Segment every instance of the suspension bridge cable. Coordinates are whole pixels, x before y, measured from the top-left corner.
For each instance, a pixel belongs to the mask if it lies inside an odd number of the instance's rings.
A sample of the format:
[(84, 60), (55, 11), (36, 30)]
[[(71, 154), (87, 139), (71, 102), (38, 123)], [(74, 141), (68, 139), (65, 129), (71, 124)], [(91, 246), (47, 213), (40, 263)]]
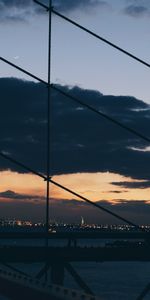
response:
[(34, 0), (32, 1), (44, 8), (48, 11), (49, 11), (49, 7), (46, 5), (37, 0)]
[[(55, 90), (59, 92), (65, 96), (68, 97), (74, 101), (86, 107), (90, 110), (105, 118), (119, 126), (127, 130), (137, 136), (148, 142), (150, 142), (150, 139), (139, 133), (133, 129), (130, 128), (114, 119), (103, 113), (97, 110), (91, 106), (85, 103), (73, 96), (65, 92), (53, 85), (50, 86)], [(84, 200), (98, 208), (103, 210), (108, 213), (109, 213), (115, 217), (129, 224), (130, 225), (138, 227), (139, 226), (135, 224), (122, 217), (99, 205), (87, 199), (73, 191), (55, 182), (50, 180), (52, 183), (69, 192), (72, 194), (77, 196), (83, 200)], [(47, 177), (46, 177), (38, 172), (37, 172), (23, 164), (14, 159), (13, 159), (6, 155), (2, 153), (0, 153), (0, 157), (1, 156), (6, 159), (11, 161), (11, 162), (15, 163), (20, 166), (32, 173), (41, 177), (45, 180), (47, 180)], [(35, 76), (27, 71), (17, 66), (2, 58), (3, 61), (7, 63), (32, 77), (35, 78)], [(48, 84), (46, 81), (39, 79), (41, 78), (36, 77), (36, 79), (48, 86)]]
[[(61, 18), (77, 27), (91, 35), (105, 43), (121, 52), (135, 60), (144, 65), (150, 68), (150, 64), (136, 56), (122, 48), (106, 39), (90, 30), (87, 28), (83, 26), (71, 19), (62, 14), (57, 11), (52, 7), (51, 10), (54, 14)], [(49, 11), (49, 7), (46, 5), (37, 0), (33, 0), (34, 2), (38, 4), (42, 7)]]
[[(80, 195), (64, 186), (57, 183), (49, 179), (52, 183), (69, 192), (74, 195), (75, 195), (98, 208), (106, 212), (123, 221), (129, 224), (138, 228), (139, 226), (118, 215), (103, 207)], [(150, 139), (127, 127), (119, 122), (108, 116), (98, 111), (92, 107), (86, 104), (86, 107), (93, 111), (93, 112), (97, 113), (102, 116), (115, 123), (125, 129), (132, 132), (146, 141), (150, 142)], [(43, 178), (43, 179), (47, 181), (47, 177), (46, 177), (38, 172), (35, 171), (29, 167), (14, 159), (4, 154), (5, 153), (0, 152), (0, 156), (22, 167), (30, 172), (34, 173), (34, 174), (39, 176)], [(42, 83), (48, 86), (48, 83), (40, 78), (31, 73), (16, 65), (7, 60), (2, 57), (0, 57), (0, 60), (8, 64), (22, 72), (28, 75)], [(59, 88), (59, 92), (60, 92), (66, 96), (79, 103), (85, 106), (85, 103), (66, 93), (62, 91)], [(52, 86), (54, 90), (54, 85), (52, 85)]]
[[(54, 10), (52, 6), (51, 8), (51, 11), (56, 15), (79, 28), (82, 30), (86, 31), (86, 32), (111, 46), (116, 49), (120, 51), (137, 61), (143, 64), (148, 67), (150, 67), (150, 64), (146, 62), (134, 55), (113, 43), (96, 34), (85, 27), (76, 22), (69, 18), (61, 14), (57, 11)], [(150, 139), (146, 137), (142, 134), (131, 128), (123, 124), (107, 115), (95, 109), (89, 105), (70, 95), (57, 88), (52, 85), (53, 89), (57, 90), (58, 91), (62, 94), (76, 102), (86, 107), (92, 111), (96, 113), (110, 121), (123, 128), (127, 130), (141, 138), (148, 142), (150, 142)], [(49, 9), (50, 8), (37, 0), (33, 0), (34, 2), (39, 4), (40, 5), (48, 11)]]
[(22, 168), (29, 172), (30, 172), (40, 177), (45, 180), (46, 180), (46, 177), (41, 173), (31, 168), (25, 164), (24, 164), (18, 160), (15, 159), (6, 154), (5, 154), (2, 152), (0, 152), (0, 157), (1, 157), (11, 162), (16, 165), (17, 165)]
[[(122, 48), (106, 39), (90, 30), (87, 28), (83, 26), (71, 19), (62, 14), (57, 11), (52, 7), (51, 11), (56, 15), (61, 18), (68, 22), (84, 31), (98, 39), (105, 43), (121, 52), (135, 60), (144, 65), (150, 68), (150, 64), (136, 56)], [(45, 8), (48, 12), (49, 8), (48, 6), (44, 4), (39, 1), (35, 0), (33, 0), (34, 2), (38, 4), (42, 7)]]
[(48, 85), (48, 83), (44, 80), (36, 76), (30, 72), (24, 69), (13, 63), (9, 61), (3, 57), (0, 57), (0, 60), (16, 69), (22, 72), (30, 77), (35, 79), (40, 82), (46, 85)]
[[(51, 14), (52, 0), (49, 0), (49, 21), (48, 40), (48, 74), (47, 84), (48, 82), (47, 89), (47, 178), (46, 197), (46, 230), (48, 235), (49, 225), (49, 207), (50, 189), (50, 184), (49, 180), (50, 174), (50, 136), (50, 121), (51, 103), (51, 24), (52, 26), (51, 18)], [(48, 239), (46, 239), (46, 244), (48, 247)]]
[(52, 12), (56, 15), (68, 22), (79, 28), (84, 31), (98, 39), (105, 43), (121, 52), (135, 60), (146, 66), (150, 68), (150, 64), (141, 59), (129, 52), (120, 47), (106, 39), (97, 34), (83, 26), (69, 18), (56, 11), (52, 8)]

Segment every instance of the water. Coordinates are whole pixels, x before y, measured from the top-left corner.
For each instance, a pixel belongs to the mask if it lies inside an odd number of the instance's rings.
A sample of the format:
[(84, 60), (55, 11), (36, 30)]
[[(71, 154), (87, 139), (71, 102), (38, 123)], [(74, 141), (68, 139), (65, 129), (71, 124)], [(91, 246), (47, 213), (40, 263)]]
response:
[[(109, 262), (97, 263), (85, 262), (83, 263), (72, 263), (72, 265), (75, 269), (89, 286), (95, 294), (100, 296), (100, 299), (105, 300), (136, 300), (141, 292), (150, 281), (150, 262)], [(37, 274), (40, 269), (43, 265), (41, 264), (15, 264), (15, 267), (17, 267), (33, 276)], [(38, 245), (43, 245), (44, 241), (39, 240), (33, 241), (29, 240), (23, 241), (14, 241), (8, 240), (7, 244), (27, 245), (33, 246)], [(80, 289), (66, 270), (64, 285), (67, 287), (75, 289)], [(48, 243), (55, 245), (63, 245), (67, 242), (55, 240)], [(79, 241), (79, 245), (93, 245), (93, 243), (91, 240), (82, 241)], [(94, 245), (103, 244), (104, 241), (95, 240)], [(146, 300), (150, 300), (150, 293), (143, 299)], [(7, 300), (9, 299), (0, 295), (0, 300)], [(2, 241), (1, 243), (6, 245), (6, 241)]]
[[(73, 265), (85, 281), (94, 292), (101, 297), (102, 300), (136, 300), (139, 295), (144, 288), (150, 281), (150, 263), (144, 262), (105, 262), (103, 263), (74, 263)], [(149, 295), (143, 299), (147, 300), (150, 299), (150, 292)]]

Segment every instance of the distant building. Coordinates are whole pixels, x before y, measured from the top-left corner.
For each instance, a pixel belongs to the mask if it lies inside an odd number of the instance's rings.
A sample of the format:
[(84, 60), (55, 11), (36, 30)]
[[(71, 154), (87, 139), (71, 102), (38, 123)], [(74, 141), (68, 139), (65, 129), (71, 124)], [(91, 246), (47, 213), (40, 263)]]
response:
[(84, 226), (85, 224), (84, 218), (81, 216), (81, 226)]

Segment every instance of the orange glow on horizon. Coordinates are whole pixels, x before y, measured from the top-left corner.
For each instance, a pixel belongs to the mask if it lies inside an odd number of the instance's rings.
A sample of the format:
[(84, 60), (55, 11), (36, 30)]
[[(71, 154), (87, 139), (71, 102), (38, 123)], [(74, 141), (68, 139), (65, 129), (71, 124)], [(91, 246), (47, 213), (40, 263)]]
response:
[(9, 171), (4, 171), (0, 172), (0, 192), (4, 192), (5, 191), (10, 190), (17, 193), (33, 195), (37, 195), (42, 196), (45, 194), (45, 189), (46, 183), (37, 176), (32, 174), (25, 174), (27, 173), (21, 174), (16, 172), (12, 172), (8, 170)]
[[(121, 176), (122, 175), (107, 172), (103, 173), (98, 173), (79, 173), (62, 175), (54, 176), (53, 180), (90, 199), (94, 201), (102, 200), (106, 200), (115, 203), (117, 199), (132, 200), (150, 200), (149, 196), (150, 188), (144, 189), (130, 189), (124, 188), (110, 184), (114, 181), (117, 182), (126, 181), (133, 182), (133, 179)], [(46, 182), (39, 177), (35, 175), (29, 174), (20, 174), (16, 172), (12, 172), (8, 170), (0, 172), (0, 193), (9, 190), (14, 192), (22, 194), (39, 196), (43, 197), (45, 194)], [(79, 199), (64, 191), (53, 185), (52, 184), (50, 188), (51, 194), (51, 198), (58, 199)]]

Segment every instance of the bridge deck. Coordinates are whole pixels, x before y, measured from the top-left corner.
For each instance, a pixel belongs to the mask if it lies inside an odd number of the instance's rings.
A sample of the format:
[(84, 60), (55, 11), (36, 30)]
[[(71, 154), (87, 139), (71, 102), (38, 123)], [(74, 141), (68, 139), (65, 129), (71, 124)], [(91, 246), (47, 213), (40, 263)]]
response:
[(23, 231), (21, 230), (17, 231), (11, 230), (13, 231), (0, 231), (0, 239), (40, 239), (44, 238), (53, 239), (146, 239), (150, 239), (150, 232), (142, 231), (130, 231), (132, 232), (125, 231), (121, 232), (121, 231), (94, 231), (68, 232), (59, 232), (55, 233), (51, 232), (47, 235), (45, 232), (27, 231)]

